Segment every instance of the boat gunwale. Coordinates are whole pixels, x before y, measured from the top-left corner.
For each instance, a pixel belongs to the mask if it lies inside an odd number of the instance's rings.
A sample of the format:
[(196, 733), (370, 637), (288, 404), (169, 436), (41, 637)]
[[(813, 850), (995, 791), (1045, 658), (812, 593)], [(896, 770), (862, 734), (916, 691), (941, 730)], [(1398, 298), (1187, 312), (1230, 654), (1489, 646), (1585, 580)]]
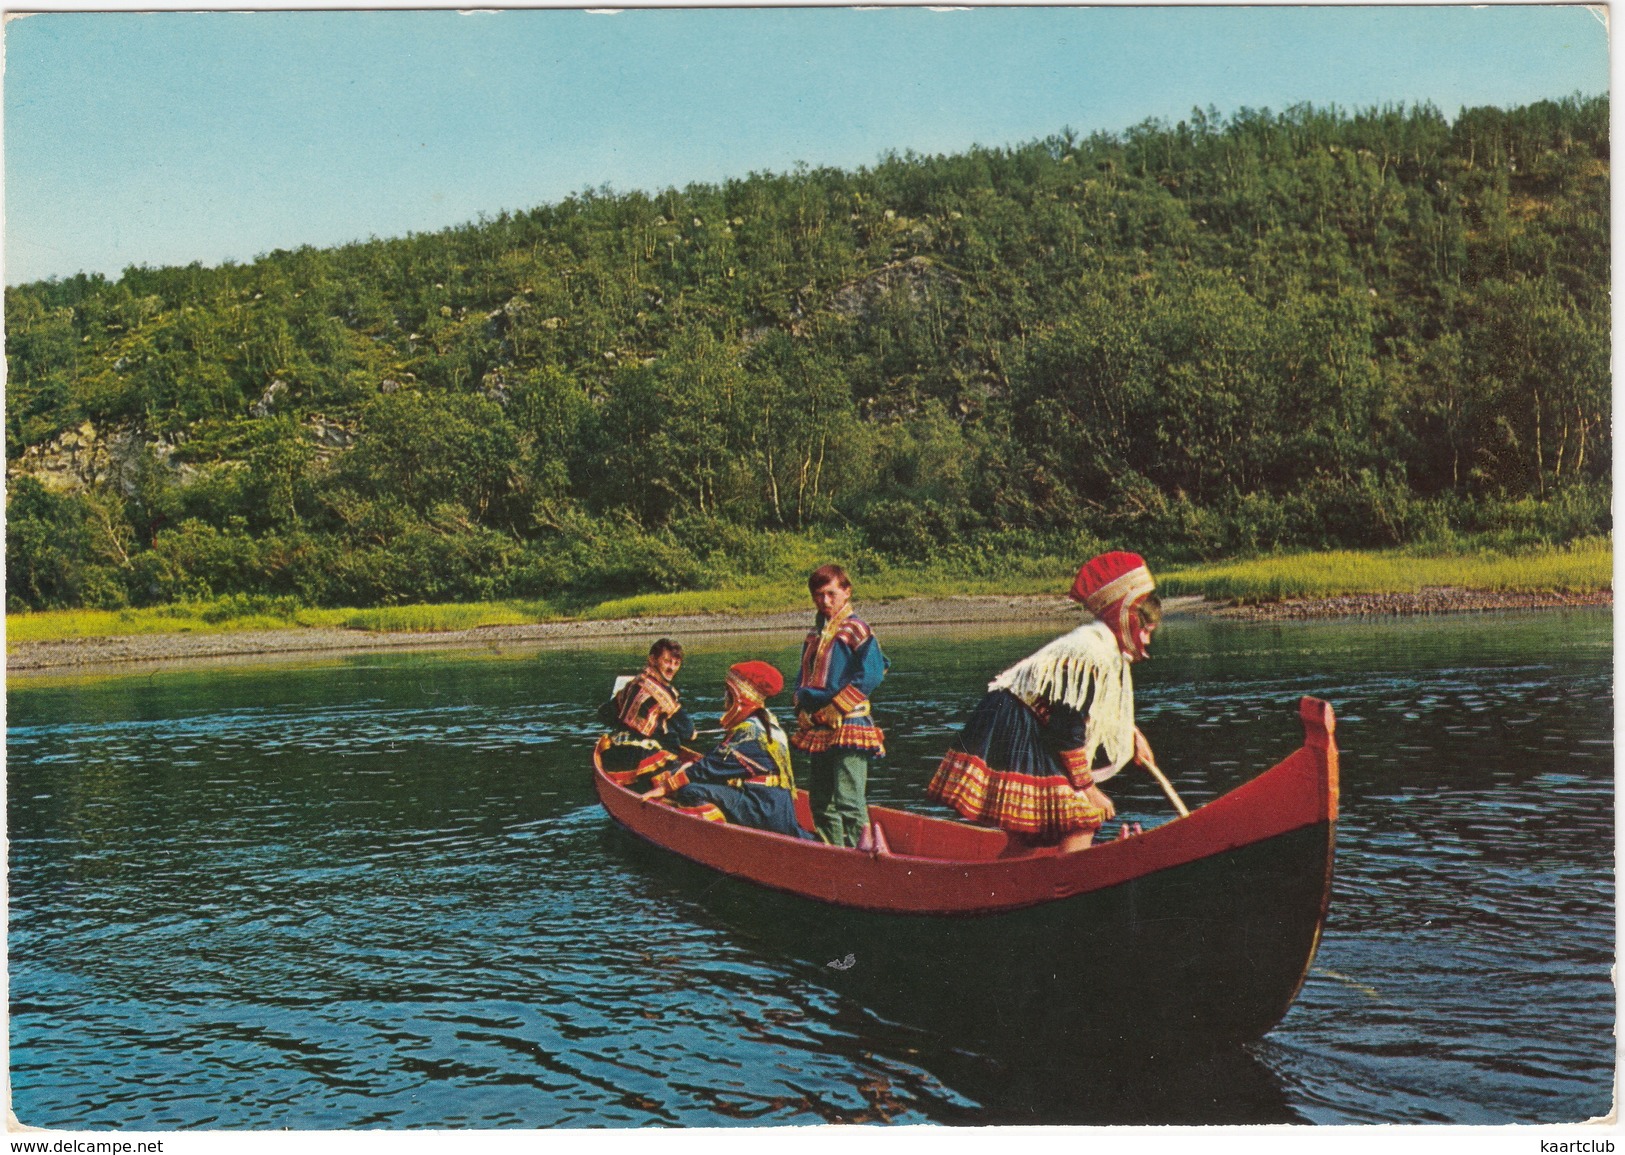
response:
[[(1338, 762), (1331, 708), (1316, 698), (1303, 697), (1298, 710), (1305, 732), (1305, 743), (1275, 765), (1189, 813), (1136, 836), (1064, 852), (1040, 846), (1028, 853), (981, 859), (958, 859), (830, 846), (743, 826), (712, 822), (642, 798), (595, 768), (594, 779), (601, 802), (616, 824), (650, 844), (705, 867), (764, 888), (837, 907), (893, 915), (984, 916), (1034, 907), (1073, 896), (1105, 890), (1167, 869), (1224, 855), (1324, 821), (1335, 828), (1338, 803)], [(764, 860), (770, 870), (752, 869), (750, 849), (766, 846), (793, 852), (786, 857), (810, 866), (807, 854), (838, 853), (812, 882), (786, 880), (782, 861)], [(954, 820), (877, 806), (870, 813), (902, 815), (911, 821), (959, 826)], [(963, 892), (1000, 884), (1007, 890), (1003, 899), (966, 903)], [(866, 889), (882, 890), (888, 885), (924, 897), (911, 903), (892, 898), (869, 899)], [(668, 817), (687, 821), (670, 827), (671, 838), (649, 828), (668, 823)], [(649, 822), (632, 820), (647, 806)], [(1329, 883), (1322, 897), (1322, 915), (1329, 899)], [(743, 859), (727, 854), (730, 848), (743, 853)], [(695, 838), (713, 845), (695, 847)]]

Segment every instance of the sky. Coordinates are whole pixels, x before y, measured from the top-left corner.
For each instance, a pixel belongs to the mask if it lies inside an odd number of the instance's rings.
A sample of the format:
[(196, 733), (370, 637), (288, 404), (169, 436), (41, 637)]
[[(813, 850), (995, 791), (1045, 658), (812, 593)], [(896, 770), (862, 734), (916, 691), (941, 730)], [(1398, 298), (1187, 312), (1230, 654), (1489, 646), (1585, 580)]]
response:
[(1195, 107), (1280, 109), (1301, 102), (1355, 109), (1429, 100), (1449, 117), (1463, 108), (1609, 91), (1608, 33), (1602, 15), (1582, 6), (770, 8), (446, 11), (53, 12), (9, 17), (4, 30), (5, 283), (99, 272), (115, 278), (126, 266), (247, 261), (269, 250), (424, 232), (559, 200), (587, 188), (654, 190), (806, 165), (851, 168), (874, 164), (888, 151), (930, 153), (1024, 143), (1062, 130), (1118, 132), (1151, 117), (1177, 122)]

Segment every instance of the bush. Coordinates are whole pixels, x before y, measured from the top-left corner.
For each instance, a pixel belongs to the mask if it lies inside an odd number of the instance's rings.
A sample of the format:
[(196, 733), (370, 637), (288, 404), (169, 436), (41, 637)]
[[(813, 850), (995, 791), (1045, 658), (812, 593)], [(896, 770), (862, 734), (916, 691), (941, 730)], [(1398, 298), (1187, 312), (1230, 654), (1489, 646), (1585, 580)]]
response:
[(691, 515), (673, 522), (668, 528), (670, 539), (707, 564), (750, 573), (761, 573), (769, 563), (772, 553), (772, 535), (720, 518), (701, 515)]
[(690, 551), (666, 533), (650, 534), (637, 529), (621, 533), (605, 535), (572, 543), (570, 554), (572, 569), (567, 578), (567, 588), (570, 592), (596, 595), (653, 592), (672, 592), (697, 586), (704, 573), (704, 566)]
[(327, 604), (357, 606), (486, 600), (507, 594), (508, 572), (521, 553), (519, 547), (508, 537), (476, 525), (417, 523), (386, 544), (370, 545), (342, 552), (335, 559), (327, 595)]
[(860, 522), (869, 545), (884, 557), (911, 562), (927, 561), (960, 538), (961, 521), (957, 510), (933, 499), (915, 503), (906, 499), (884, 499), (870, 504), (864, 511)]
[(218, 594), (259, 592), (265, 579), (261, 543), (249, 535), (239, 518), (223, 530), (196, 519), (187, 519), (172, 529), (161, 529), (155, 536), (152, 549), (137, 558), (137, 574), (132, 580), (137, 599), (148, 603), (206, 599)]
[(1222, 506), (1226, 552), (1241, 555), (1271, 552), (1284, 546), (1291, 538), (1291, 512), (1283, 501), (1269, 494), (1255, 492), (1233, 497)]
[(126, 574), (106, 566), (91, 564), (84, 567), (81, 578), (78, 604), (84, 608), (107, 610), (124, 609), (130, 605), (129, 593), (124, 583)]
[(1316, 477), (1289, 503), (1296, 516), (1294, 537), (1300, 542), (1325, 547), (1377, 547), (1397, 545), (1410, 538), (1414, 501), (1405, 485), (1395, 475), (1381, 476), (1364, 469), (1354, 478)]
[(132, 602), (137, 605), (148, 606), (207, 600), (213, 596), (213, 591), (203, 578), (184, 569), (173, 556), (154, 549), (137, 555), (133, 561), (132, 570), (127, 580)]
[(239, 618), (260, 617), (278, 618), (290, 621), (295, 620), (302, 606), (296, 598), (285, 596), (275, 597), (259, 594), (233, 594), (215, 601), (201, 608), (197, 616), (206, 623), (216, 624)]
[(119, 501), (107, 494), (60, 494), (51, 492), (33, 478), (20, 477), (11, 484), (6, 509), (6, 583), (8, 608), (15, 610), (86, 607), (112, 609), (127, 606), (126, 563), (135, 545)]
[[(510, 557), (501, 577), (501, 588), (506, 596), (530, 597), (585, 596), (598, 600), (605, 597), (696, 588), (706, 581), (707, 569), (695, 552), (668, 530), (650, 534), (626, 516), (600, 521), (575, 514), (549, 537), (529, 543)], [(724, 522), (711, 527), (696, 521), (688, 526), (703, 531), (711, 548), (720, 550), (730, 543)]]
[(1554, 544), (1612, 532), (1611, 491), (1609, 486), (1576, 484), (1557, 491), (1544, 501), (1529, 497), (1514, 499), (1487, 499), (1466, 505), (1460, 517), (1460, 528), (1483, 536), (1486, 544), (1503, 549), (1539, 544)]

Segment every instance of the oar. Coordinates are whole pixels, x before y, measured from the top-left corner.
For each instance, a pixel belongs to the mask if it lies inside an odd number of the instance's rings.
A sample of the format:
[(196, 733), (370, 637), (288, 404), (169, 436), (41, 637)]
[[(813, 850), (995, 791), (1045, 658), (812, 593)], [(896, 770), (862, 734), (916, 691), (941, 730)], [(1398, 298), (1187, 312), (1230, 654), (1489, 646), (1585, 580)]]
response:
[(1177, 793), (1169, 780), (1152, 759), (1147, 758), (1140, 763), (1156, 780), (1181, 817), (1187, 817), (1190, 812)]

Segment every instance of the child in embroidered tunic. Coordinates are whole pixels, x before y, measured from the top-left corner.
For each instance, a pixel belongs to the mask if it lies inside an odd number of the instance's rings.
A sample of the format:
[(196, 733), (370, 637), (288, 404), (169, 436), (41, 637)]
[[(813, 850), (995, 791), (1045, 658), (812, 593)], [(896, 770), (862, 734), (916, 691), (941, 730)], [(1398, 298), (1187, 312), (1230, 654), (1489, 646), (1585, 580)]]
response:
[(884, 735), (872, 717), (870, 697), (885, 676), (889, 664), (870, 628), (851, 612), (851, 582), (840, 565), (825, 565), (809, 576), (809, 590), (817, 613), (813, 629), (806, 638), (795, 697), (798, 727), (791, 740), (795, 748), (811, 755), (809, 794), (819, 837), (836, 846), (855, 847), (867, 829), (866, 783), (873, 759), (884, 756)]
[(1096, 618), (1052, 642), (996, 677), (929, 783), (928, 793), (969, 819), (997, 826), (1038, 843), (1060, 843), (1063, 850), (1089, 846), (1098, 827), (1116, 811), (1099, 785), (1131, 761), (1151, 764), (1151, 749), (1133, 721), (1132, 663), (1142, 658), (1162, 615), (1151, 576), (1139, 555), (1115, 551), (1093, 559), (1081, 568), (1069, 596), (1094, 612)]
[(789, 745), (784, 730), (765, 702), (784, 688), (782, 674), (764, 661), (747, 661), (731, 667), (725, 679), (725, 711), (721, 720), (726, 735), (717, 748), (700, 760), (659, 773), (645, 799), (651, 801), (667, 796), (679, 806), (697, 806), (709, 803), (721, 810), (726, 821), (804, 839), (816, 838), (798, 824), (795, 803), (795, 785)]
[(673, 681), (683, 662), (683, 646), (669, 638), (661, 638), (651, 647), (646, 667), (598, 709), (599, 722), (614, 728), (600, 739), (598, 751), (600, 763), (606, 772), (636, 772), (633, 788), (648, 785), (649, 777), (673, 763), (682, 745), (693, 738), (694, 726), (682, 704)]

